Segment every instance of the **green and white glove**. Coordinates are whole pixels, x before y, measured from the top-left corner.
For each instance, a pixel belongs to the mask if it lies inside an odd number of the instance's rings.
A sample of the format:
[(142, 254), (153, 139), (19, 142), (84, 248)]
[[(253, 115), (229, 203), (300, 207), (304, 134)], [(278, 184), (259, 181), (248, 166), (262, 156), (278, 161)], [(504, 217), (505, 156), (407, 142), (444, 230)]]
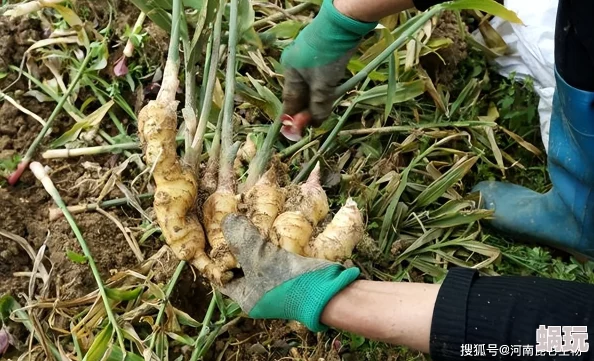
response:
[(288, 252), (265, 240), (254, 225), (246, 217), (232, 214), (227, 216), (223, 222), (223, 234), (232, 252), (238, 260), (245, 276), (232, 281), (220, 289), (221, 292), (237, 302), (244, 312), (255, 319), (276, 319), (295, 320), (302, 323), (312, 331), (317, 332), (323, 331), (328, 328), (320, 323), (320, 317), (327, 303), (338, 293), (358, 278), (361, 271), (357, 268), (346, 268), (339, 264), (323, 260), (302, 257)]
[(349, 60), (365, 35), (376, 27), (377, 23), (367, 23), (358, 21), (344, 15), (335, 8), (332, 0), (324, 0), (321, 8), (318, 14), (310, 24), (303, 29), (297, 37), (282, 53), (281, 62), (285, 69), (284, 74), (283, 107), (284, 113), (292, 116), (308, 109), (311, 114), (313, 124), (317, 126), (331, 114), (333, 104), (336, 99), (335, 88), (343, 77)]

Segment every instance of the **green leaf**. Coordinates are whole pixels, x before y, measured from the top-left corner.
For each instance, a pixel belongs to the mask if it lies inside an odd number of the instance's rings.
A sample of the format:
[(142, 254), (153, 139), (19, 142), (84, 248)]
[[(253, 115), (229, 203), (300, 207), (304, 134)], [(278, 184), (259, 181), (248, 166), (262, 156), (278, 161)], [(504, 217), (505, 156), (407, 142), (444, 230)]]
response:
[(88, 70), (102, 70), (107, 66), (108, 62), (108, 51), (106, 42), (92, 42), (91, 45), (91, 51), (93, 58), (89, 65)]
[(47, 6), (54, 8), (63, 18), (67, 22), (69, 26), (73, 28), (78, 27), (82, 27), (83, 23), (76, 13), (71, 9), (68, 8), (61, 5), (53, 4), (46, 2)]
[(113, 329), (111, 324), (108, 324), (97, 336), (94, 340), (91, 346), (85, 356), (83, 361), (98, 361), (102, 360), (109, 348), (109, 345), (111, 342), (113, 334)]
[(279, 117), (282, 113), (282, 104), (280, 100), (273, 94), (271, 90), (266, 87), (262, 85), (256, 80), (247, 72), (247, 76), (250, 81), (260, 96), (266, 103), (264, 109), (263, 109), (270, 118), (271, 119), (275, 119)]
[(116, 289), (105, 287), (105, 290), (108, 297), (109, 298), (116, 301), (128, 301), (135, 300), (141, 293), (144, 287), (138, 287), (134, 289), (130, 290), (126, 290)]
[(80, 121), (75, 124), (71, 129), (66, 132), (60, 137), (51, 143), (51, 147), (58, 147), (62, 146), (67, 143), (73, 141), (77, 139), (82, 130), (98, 126), (101, 121), (105, 116), (113, 105), (115, 101), (111, 100)]
[(442, 5), (444, 9), (453, 10), (479, 10), (496, 16), (513, 23), (523, 24), (522, 20), (518, 17), (516, 13), (506, 8), (502, 5), (492, 0), (457, 0)]
[(255, 12), (251, 4), (250, 0), (239, 0), (238, 7), (238, 26), (239, 36), (243, 35), (248, 29), (252, 28), (255, 20)]
[[(394, 104), (401, 103), (415, 98), (425, 92), (425, 85), (423, 80), (416, 80), (405, 83), (397, 83), (394, 87), (393, 99), (392, 100)], [(377, 86), (363, 93), (358, 97), (358, 101), (365, 104), (376, 106), (386, 104), (387, 100), (388, 84)]]
[(263, 33), (267, 35), (273, 35), (277, 38), (283, 39), (290, 38), (295, 38), (301, 30), (303, 23), (299, 21), (293, 20), (288, 20), (277, 24)]
[(202, 323), (199, 322), (186, 313), (176, 308), (174, 308), (174, 312), (176, 317), (179, 324), (196, 328), (202, 326)]
[(175, 341), (183, 345), (192, 346), (194, 345), (195, 341), (193, 338), (187, 335), (181, 335), (171, 332), (166, 332), (167, 336), (168, 336)]
[(87, 257), (81, 254), (71, 251), (67, 251), (66, 256), (72, 261), (79, 264), (86, 264), (88, 260)]
[(448, 189), (461, 180), (470, 170), (474, 165), (478, 159), (478, 157), (473, 157), (469, 159), (462, 159), (433, 183), (426, 188), (417, 198), (415, 202), (415, 207), (424, 207), (432, 203), (444, 195)]
[(204, 6), (204, 1), (202, 0), (183, 0), (183, 3), (185, 7), (190, 7), (194, 9), (199, 10)]
[(3, 323), (4, 322), (9, 319), (10, 314), (18, 307), (18, 303), (10, 294), (6, 294), (1, 297), (0, 298), (0, 319)]
[(389, 75), (388, 82), (387, 95), (384, 112), (384, 121), (386, 121), (390, 115), (394, 104), (394, 99), (396, 84), (396, 62), (395, 55), (391, 54), (389, 57)]

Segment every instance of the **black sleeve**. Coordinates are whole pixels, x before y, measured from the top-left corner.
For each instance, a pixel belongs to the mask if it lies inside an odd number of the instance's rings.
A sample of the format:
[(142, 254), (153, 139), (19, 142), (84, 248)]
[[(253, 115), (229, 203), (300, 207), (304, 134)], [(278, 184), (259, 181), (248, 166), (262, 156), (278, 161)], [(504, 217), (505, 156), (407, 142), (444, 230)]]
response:
[(557, 20), (555, 30), (555, 61), (556, 69), (566, 82), (572, 86), (585, 91), (594, 91), (594, 26), (592, 22), (592, 17), (594, 14), (594, 1), (590, 0), (560, 0), (558, 4)]
[[(541, 345), (563, 343), (563, 330), (571, 335), (570, 329), (557, 329), (558, 326), (578, 326), (583, 328), (573, 328), (573, 333), (581, 333), (573, 338), (573, 345), (577, 345), (579, 337), (586, 338), (594, 327), (594, 285), (534, 277), (479, 277), (475, 269), (455, 268), (449, 272), (440, 289), (433, 314), (430, 343), (431, 358), (436, 361), (451, 360), (491, 360), (495, 359), (518, 360), (590, 360), (593, 353), (587, 351), (591, 337), (586, 340), (581, 354), (566, 352), (566, 355), (545, 352), (544, 356), (536, 357), (537, 331), (541, 325), (547, 326), (545, 330), (538, 332)], [(566, 344), (571, 347), (570, 337), (567, 337)], [(588, 327), (584, 333), (583, 325)], [(531, 358), (529, 349), (533, 350)]]
[(423, 11), (427, 10), (430, 7), (447, 1), (449, 0), (413, 0), (416, 9)]

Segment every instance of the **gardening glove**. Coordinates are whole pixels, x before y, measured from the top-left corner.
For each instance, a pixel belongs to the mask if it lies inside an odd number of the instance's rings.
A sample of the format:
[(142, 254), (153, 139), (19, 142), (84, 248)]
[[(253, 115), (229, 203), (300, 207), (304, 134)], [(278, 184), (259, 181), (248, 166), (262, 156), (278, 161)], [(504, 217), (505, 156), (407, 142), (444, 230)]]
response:
[(265, 240), (255, 226), (244, 216), (231, 214), (225, 218), (222, 225), (224, 237), (232, 252), (238, 260), (244, 273), (243, 277), (234, 280), (222, 287), (221, 292), (237, 302), (244, 312), (255, 319), (282, 319), (299, 321), (314, 332), (324, 331), (328, 328), (320, 323), (320, 317), (327, 303), (338, 293), (354, 281), (361, 271), (357, 268), (346, 268), (339, 264), (319, 259), (307, 258), (288, 252)]
[(343, 78), (348, 61), (356, 50), (364, 35), (374, 29), (377, 23), (368, 23), (357, 21), (342, 14), (333, 6), (333, 0), (324, 0), (319, 13), (310, 24), (303, 29), (297, 37), (282, 53), (281, 62), (284, 68), (283, 112), (291, 117), (303, 111), (309, 111), (313, 125), (318, 126), (331, 114), (333, 104), (337, 98), (335, 89), (339, 82)]

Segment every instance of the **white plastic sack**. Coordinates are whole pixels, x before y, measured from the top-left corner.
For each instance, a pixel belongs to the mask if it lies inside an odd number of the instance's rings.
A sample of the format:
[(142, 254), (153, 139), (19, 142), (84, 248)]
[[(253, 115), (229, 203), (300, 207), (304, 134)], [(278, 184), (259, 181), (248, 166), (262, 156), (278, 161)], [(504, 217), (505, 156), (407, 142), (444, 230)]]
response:
[[(554, 66), (554, 37), (558, 0), (505, 0), (504, 4), (509, 9), (516, 12), (525, 25), (512, 24), (495, 17), (490, 24), (495, 28), (503, 38), (509, 47), (507, 56), (498, 57), (495, 61), (501, 68), (499, 73), (504, 76), (508, 76), (514, 71), (517, 78), (522, 79), (528, 76), (534, 79), (534, 89), (540, 97), (539, 108), (541, 136), (546, 150), (548, 150), (549, 129), (555, 85)], [(483, 41), (478, 29), (474, 35), (477, 40)]]

